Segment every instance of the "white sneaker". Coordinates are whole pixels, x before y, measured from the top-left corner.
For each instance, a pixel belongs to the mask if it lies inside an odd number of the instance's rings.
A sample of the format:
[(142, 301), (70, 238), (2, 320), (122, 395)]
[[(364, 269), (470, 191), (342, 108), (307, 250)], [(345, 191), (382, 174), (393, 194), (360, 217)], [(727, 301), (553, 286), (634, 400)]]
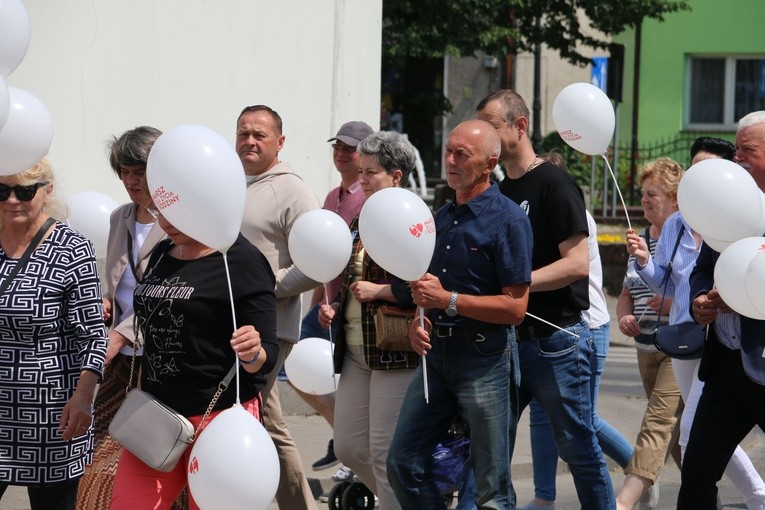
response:
[(636, 506), (635, 505), (635, 510), (652, 510), (657, 508), (659, 503), (660, 495), (660, 491), (658, 482), (655, 482), (649, 489), (641, 498)]
[(352, 481), (354, 475), (352, 470), (349, 467), (341, 466), (337, 471), (331, 478), (336, 482), (347, 481)]

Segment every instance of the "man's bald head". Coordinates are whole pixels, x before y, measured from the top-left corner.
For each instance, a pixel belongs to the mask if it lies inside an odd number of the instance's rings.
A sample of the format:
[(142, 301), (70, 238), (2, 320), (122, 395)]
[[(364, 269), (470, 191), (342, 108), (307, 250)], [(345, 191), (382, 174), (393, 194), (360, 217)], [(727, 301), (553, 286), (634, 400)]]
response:
[(493, 126), (484, 120), (472, 119), (463, 122), (456, 126), (452, 132), (467, 133), (470, 138), (474, 138), (476, 142), (476, 148), (486, 157), (494, 157), (499, 158), (501, 149), (501, 142), (499, 136)]

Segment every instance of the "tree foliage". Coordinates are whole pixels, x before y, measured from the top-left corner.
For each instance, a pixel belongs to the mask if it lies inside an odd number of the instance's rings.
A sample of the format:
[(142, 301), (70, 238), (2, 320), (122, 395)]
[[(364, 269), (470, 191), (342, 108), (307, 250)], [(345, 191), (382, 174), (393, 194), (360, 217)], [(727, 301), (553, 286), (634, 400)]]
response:
[[(680, 0), (383, 0), (383, 56), (390, 62), (399, 62), (406, 58), (431, 58), (446, 55), (467, 56), (479, 51), (501, 57), (512, 52), (530, 51), (540, 42), (559, 52), (562, 57), (574, 64), (585, 65), (590, 63), (590, 58), (581, 53), (582, 48), (605, 48), (609, 45), (606, 36), (616, 34), (639, 23), (646, 18), (662, 20), (665, 14), (691, 9), (687, 1)], [(538, 17), (541, 25), (535, 25)]]

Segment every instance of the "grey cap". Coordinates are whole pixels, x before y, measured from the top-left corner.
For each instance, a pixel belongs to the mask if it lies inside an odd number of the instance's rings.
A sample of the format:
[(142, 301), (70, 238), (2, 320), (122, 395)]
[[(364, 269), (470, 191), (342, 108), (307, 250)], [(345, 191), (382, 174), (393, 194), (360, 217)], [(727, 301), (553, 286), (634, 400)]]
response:
[(355, 147), (359, 144), (361, 140), (374, 133), (374, 130), (366, 123), (359, 121), (351, 121), (342, 125), (338, 131), (335, 137), (329, 139), (328, 142), (335, 140), (338, 140), (350, 146)]

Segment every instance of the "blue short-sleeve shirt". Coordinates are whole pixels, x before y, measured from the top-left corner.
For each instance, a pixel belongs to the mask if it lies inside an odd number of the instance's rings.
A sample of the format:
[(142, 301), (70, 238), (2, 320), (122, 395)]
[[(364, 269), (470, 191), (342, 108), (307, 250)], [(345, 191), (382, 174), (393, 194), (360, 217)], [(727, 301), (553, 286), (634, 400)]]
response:
[[(446, 290), (472, 295), (499, 295), (503, 287), (531, 283), (531, 277), (533, 240), (531, 226), (527, 216), (516, 203), (500, 193), (497, 185), (493, 184), (488, 189), (466, 204), (457, 205), (453, 200), (441, 207), (435, 214), (436, 240), (434, 255), (430, 267), (430, 273), (438, 277)], [(459, 316), (449, 318), (443, 310), (430, 310), (429, 317), (434, 325), (478, 329), (497, 326)]]

